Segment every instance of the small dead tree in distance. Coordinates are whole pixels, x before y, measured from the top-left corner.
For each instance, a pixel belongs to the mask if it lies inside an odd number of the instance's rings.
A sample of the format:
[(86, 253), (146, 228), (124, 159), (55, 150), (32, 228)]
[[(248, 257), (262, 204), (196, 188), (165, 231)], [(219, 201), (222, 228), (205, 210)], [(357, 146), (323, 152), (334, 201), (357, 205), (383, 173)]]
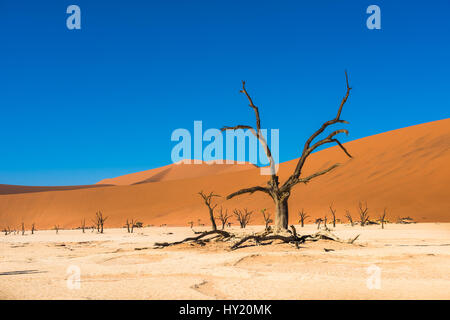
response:
[(5, 237), (6, 236), (10, 233), (11, 233), (10, 227), (9, 226), (7, 227), (2, 231), (5, 233)]
[(81, 225), (82, 233), (85, 233), (85, 228), (86, 228), (85, 224), (85, 220), (84, 218), (81, 222)]
[(386, 219), (386, 207), (383, 212), (383, 214), (381, 214), (379, 220), (378, 220), (381, 224), (383, 230), (384, 228), (384, 223), (386, 222), (385, 217)]
[(336, 210), (334, 209), (332, 203), (329, 207), (333, 218), (333, 226), (335, 229), (336, 225)]
[(303, 207), (301, 211), (299, 211), (299, 223), (300, 223), (302, 228), (304, 227), (304, 223), (309, 216), (307, 214), (304, 210)]
[(320, 225), (323, 220), (322, 218), (319, 218), (315, 220), (315, 222), (317, 225), (317, 229), (319, 230), (320, 229)]
[(100, 225), (98, 220), (97, 217), (91, 221), (94, 223), (93, 230), (94, 232), (94, 228), (96, 228), (98, 233), (99, 231), (100, 233)]
[(127, 231), (128, 233), (132, 233), (134, 232), (135, 220), (133, 219), (132, 218), (130, 222), (128, 218), (126, 221)]
[[(222, 207), (220, 207), (219, 211), (218, 209), (218, 214), (216, 218), (221, 221), (222, 226), (222, 230), (224, 230), (225, 226), (230, 218), (231, 218), (231, 215), (228, 214), (228, 209), (224, 210), (226, 211), (224, 212)], [(192, 229), (192, 226), (191, 227)]]
[(240, 224), (240, 227), (244, 229), (249, 222), (253, 211), (248, 211), (246, 207), (243, 211), (236, 209), (233, 212), (236, 217), (236, 218)]
[(249, 102), (249, 106), (254, 110), (256, 121), (256, 128), (248, 125), (239, 125), (231, 127), (226, 126), (221, 129), (221, 131), (243, 129), (249, 129), (256, 137), (259, 141), (265, 152), (270, 164), (270, 178), (266, 186), (256, 186), (242, 189), (228, 195), (226, 199), (230, 199), (236, 196), (248, 193), (262, 192), (271, 197), (274, 202), (275, 208), (275, 228), (279, 231), (288, 229), (288, 201), (293, 187), (300, 183), (306, 184), (315, 178), (323, 175), (337, 168), (341, 164), (337, 163), (325, 169), (316, 172), (306, 177), (301, 177), (303, 167), (308, 157), (318, 148), (329, 143), (336, 143), (343, 151), (347, 156), (351, 158), (350, 154), (336, 137), (337, 134), (344, 133), (348, 134), (348, 130), (344, 129), (337, 130), (331, 133), (326, 137), (321, 139), (314, 143), (314, 140), (330, 126), (339, 123), (349, 123), (340, 118), (343, 107), (347, 100), (351, 89), (349, 85), (347, 72), (345, 72), (347, 91), (340, 104), (336, 117), (322, 124), (320, 128), (309, 137), (304, 146), (301, 156), (298, 161), (294, 171), (284, 184), (280, 185), (279, 177), (276, 172), (275, 165), (271, 152), (266, 140), (261, 132), (261, 124), (259, 110), (254, 104), (252, 99), (245, 88), (245, 81), (242, 81), (242, 89), (240, 92), (244, 94)]
[(125, 224), (127, 228), (127, 232), (130, 233), (130, 223), (127, 218), (126, 223), (127, 224)]
[(54, 229), (56, 232), (57, 235), (59, 231), (59, 225), (55, 225), (54, 228)]
[(101, 212), (100, 210), (96, 212), (96, 216), (94, 222), (95, 224), (96, 222), (98, 232), (103, 233), (104, 228), (104, 224), (105, 222), (108, 218), (107, 216), (103, 216), (102, 210)]
[(359, 210), (360, 222), (361, 226), (365, 226), (369, 219), (367, 203), (366, 202), (364, 206), (360, 200), (359, 205)]
[(32, 223), (31, 232), (31, 233), (33, 236), (35, 229), (36, 231), (35, 227), (35, 223)]
[(347, 218), (353, 228), (354, 224), (351, 214), (347, 209), (346, 212), (345, 217)]
[(24, 221), (23, 223), (22, 221), (21, 226), (22, 235), (25, 235), (25, 230)]
[(273, 222), (272, 218), (271, 220), (271, 215), (268, 211), (266, 214), (266, 208), (265, 208), (261, 210), (265, 224), (265, 230), (269, 230), (270, 228), (269, 224)]
[(208, 208), (211, 222), (213, 231), (217, 230), (217, 228), (214, 217), (214, 209), (216, 208), (217, 204), (213, 205), (211, 205), (212, 198), (215, 197), (220, 197), (220, 195), (215, 194), (212, 192), (211, 192), (208, 194), (206, 194), (202, 191), (201, 190), (198, 194), (202, 197), (205, 203), (205, 204)]

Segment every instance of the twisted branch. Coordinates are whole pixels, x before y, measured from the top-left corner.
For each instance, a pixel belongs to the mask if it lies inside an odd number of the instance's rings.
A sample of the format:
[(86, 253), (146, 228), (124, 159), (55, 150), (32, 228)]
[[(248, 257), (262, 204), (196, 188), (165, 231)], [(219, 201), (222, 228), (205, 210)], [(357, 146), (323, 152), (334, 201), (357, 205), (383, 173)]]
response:
[[(344, 97), (342, 100), (335, 118), (324, 123), (317, 131), (312, 134), (305, 144), (302, 153), (302, 155), (298, 161), (297, 165), (294, 172), (281, 188), (281, 191), (287, 191), (291, 188), (296, 184), (300, 182), (305, 182), (304, 179), (299, 179), (305, 162), (309, 155), (316, 149), (320, 146), (329, 143), (336, 143), (344, 152), (347, 156), (352, 157), (339, 140), (333, 137), (340, 133), (344, 133), (348, 134), (348, 131), (345, 129), (338, 130), (333, 132), (325, 138), (320, 140), (311, 146), (314, 140), (328, 127), (337, 123), (348, 123), (347, 121), (340, 119), (343, 107), (347, 100), (352, 89), (349, 85), (347, 72), (345, 72), (347, 89)], [(316, 175), (312, 175), (310, 179), (307, 179), (308, 181), (315, 177), (323, 174), (335, 168), (338, 164), (333, 167), (330, 167), (328, 171)]]

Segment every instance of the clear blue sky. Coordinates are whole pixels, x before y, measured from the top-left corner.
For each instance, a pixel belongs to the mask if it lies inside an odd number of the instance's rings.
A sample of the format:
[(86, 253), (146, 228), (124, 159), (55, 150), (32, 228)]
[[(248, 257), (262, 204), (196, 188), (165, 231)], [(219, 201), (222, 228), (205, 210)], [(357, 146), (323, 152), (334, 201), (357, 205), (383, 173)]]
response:
[[(171, 132), (177, 128), (192, 129), (194, 120), (202, 120), (204, 129), (239, 124), (253, 124), (254, 119), (245, 99), (239, 92), (241, 80), (247, 80), (247, 88), (260, 108), (263, 128), (280, 128), (280, 161), (297, 158), (304, 141), (322, 122), (333, 116), (345, 91), (344, 70), (348, 70), (353, 91), (342, 117), (349, 121), (350, 134), (346, 141), (394, 129), (449, 117), (450, 97), (450, 4), (449, 0), (423, 1), (350, 1), (346, 0), (286, 1), (205, 0), (201, 1), (96, 1), (88, 0), (28, 1), (0, 0), (0, 183), (30, 185), (65, 185), (94, 183), (101, 179), (169, 164), (171, 150), (175, 143), (170, 141)], [(82, 30), (66, 29), (66, 9), (72, 3), (81, 7)], [(381, 7), (381, 30), (368, 30), (366, 8), (373, 3)]]

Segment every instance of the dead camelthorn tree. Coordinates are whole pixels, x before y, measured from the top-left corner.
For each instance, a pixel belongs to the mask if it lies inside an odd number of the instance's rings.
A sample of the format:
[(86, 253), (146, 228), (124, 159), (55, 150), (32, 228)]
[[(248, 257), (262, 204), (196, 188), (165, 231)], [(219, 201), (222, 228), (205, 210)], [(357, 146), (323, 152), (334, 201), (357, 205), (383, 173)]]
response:
[(84, 218), (81, 222), (81, 225), (82, 233), (85, 233), (85, 220)]
[(95, 227), (96, 228), (98, 233), (99, 231), (100, 233), (100, 224), (97, 218), (97, 217), (91, 221), (94, 223), (93, 229), (93, 231)]
[(368, 210), (367, 203), (363, 204), (362, 202), (359, 202), (359, 210), (360, 222), (361, 226), (365, 226), (366, 224), (369, 220)]
[(333, 219), (333, 226), (335, 229), (336, 225), (336, 211), (333, 207), (332, 205), (329, 206)]
[(222, 207), (220, 207), (220, 209), (218, 211), (217, 219), (221, 221), (222, 226), (222, 230), (224, 230), (225, 226), (230, 218), (231, 218), (231, 215), (228, 214), (228, 210), (226, 209), (224, 214), (224, 212)]
[(96, 218), (95, 216), (94, 223), (95, 223), (97, 227), (97, 231), (101, 233), (103, 233), (104, 228), (104, 224), (108, 217), (104, 217), (102, 211), (97, 211), (96, 214)]
[(301, 225), (301, 227), (304, 227), (304, 223), (309, 216), (307, 214), (304, 210), (303, 207), (302, 209), (299, 213), (299, 222)]
[(265, 224), (265, 231), (270, 230), (270, 228), (269, 224), (273, 222), (272, 218), (271, 220), (271, 215), (268, 211), (266, 214), (266, 208), (265, 208), (261, 210)]
[(345, 217), (347, 218), (353, 228), (354, 224), (351, 214), (347, 209), (346, 212)]
[(244, 94), (249, 102), (249, 106), (254, 110), (256, 121), (256, 127), (245, 125), (239, 125), (232, 127), (223, 127), (221, 131), (243, 129), (249, 129), (253, 135), (257, 138), (265, 152), (270, 164), (270, 178), (266, 186), (256, 186), (242, 189), (228, 195), (226, 199), (230, 199), (236, 196), (249, 193), (262, 192), (271, 197), (275, 205), (275, 229), (279, 231), (288, 229), (288, 220), (289, 216), (288, 207), (288, 201), (293, 187), (300, 183), (306, 184), (315, 178), (323, 175), (337, 168), (341, 164), (337, 163), (325, 169), (320, 170), (306, 177), (302, 177), (302, 170), (307, 159), (310, 155), (320, 147), (329, 143), (336, 143), (348, 157), (352, 157), (336, 137), (340, 133), (349, 133), (346, 129), (337, 130), (332, 132), (326, 137), (314, 142), (329, 126), (340, 123), (348, 123), (347, 121), (340, 119), (343, 107), (349, 96), (351, 88), (349, 87), (347, 72), (345, 72), (347, 89), (338, 109), (337, 115), (332, 119), (322, 124), (322, 126), (309, 137), (304, 145), (302, 153), (292, 174), (284, 183), (280, 185), (279, 177), (276, 172), (276, 166), (272, 156), (271, 151), (264, 136), (261, 131), (261, 121), (258, 107), (254, 105), (253, 101), (246, 89), (244, 80), (242, 83), (242, 89), (240, 92)]
[(322, 218), (319, 218), (315, 220), (315, 222), (317, 225), (317, 229), (319, 230), (320, 229), (320, 225), (323, 220)]
[(246, 226), (249, 222), (251, 218), (253, 211), (248, 211), (246, 207), (243, 211), (236, 209), (233, 212), (240, 225), (241, 228), (245, 228)]
[(217, 228), (214, 217), (214, 209), (216, 208), (217, 204), (213, 205), (211, 205), (211, 202), (213, 197), (220, 197), (220, 195), (217, 195), (212, 192), (211, 192), (208, 194), (203, 193), (203, 191), (200, 191), (198, 194), (202, 197), (205, 203), (205, 204), (208, 208), (211, 222), (213, 231), (217, 230)]
[(36, 231), (35, 227), (35, 223), (32, 223), (31, 232), (31, 233), (33, 236), (35, 229)]
[(55, 225), (54, 228), (54, 229), (56, 232), (57, 235), (59, 231), (59, 225)]
[(385, 217), (386, 219), (386, 207), (383, 212), (383, 214), (381, 214), (379, 220), (378, 220), (381, 224), (383, 230), (384, 228), (384, 223), (386, 222)]
[(134, 231), (135, 222), (132, 218), (130, 222), (127, 218), (126, 222), (127, 230), (128, 233), (133, 233)]
[(25, 235), (25, 229), (24, 224), (22, 221), (21, 226), (22, 235)]

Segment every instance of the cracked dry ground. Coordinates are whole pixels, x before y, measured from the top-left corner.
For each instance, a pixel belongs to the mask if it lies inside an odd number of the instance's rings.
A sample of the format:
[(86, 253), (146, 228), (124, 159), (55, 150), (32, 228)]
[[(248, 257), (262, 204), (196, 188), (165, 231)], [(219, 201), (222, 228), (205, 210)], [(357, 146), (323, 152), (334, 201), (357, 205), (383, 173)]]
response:
[[(228, 250), (230, 243), (212, 243), (202, 246), (186, 244), (160, 249), (153, 249), (153, 242), (180, 240), (193, 234), (189, 228), (144, 228), (133, 234), (129, 234), (123, 229), (106, 229), (105, 234), (87, 233), (83, 234), (78, 230), (61, 230), (57, 236), (54, 231), (39, 231), (35, 234), (0, 236), (0, 299), (7, 299), (418, 299), (450, 299), (450, 279), (448, 266), (450, 262), (450, 223), (428, 223), (412, 225), (389, 225), (382, 231), (379, 226), (357, 227), (338, 225), (334, 231), (340, 238), (349, 238), (361, 234), (355, 245), (323, 240), (302, 244), (299, 250), (288, 244), (277, 244), (247, 247), (233, 251)], [(368, 289), (367, 282), (373, 269), (368, 269), (372, 264), (380, 268), (381, 289)], [(73, 280), (73, 268), (81, 270), (80, 289), (69, 289), (67, 283)], [(309, 225), (297, 229), (301, 234), (314, 233), (316, 226)], [(246, 232), (260, 231), (262, 226), (250, 226)]]

